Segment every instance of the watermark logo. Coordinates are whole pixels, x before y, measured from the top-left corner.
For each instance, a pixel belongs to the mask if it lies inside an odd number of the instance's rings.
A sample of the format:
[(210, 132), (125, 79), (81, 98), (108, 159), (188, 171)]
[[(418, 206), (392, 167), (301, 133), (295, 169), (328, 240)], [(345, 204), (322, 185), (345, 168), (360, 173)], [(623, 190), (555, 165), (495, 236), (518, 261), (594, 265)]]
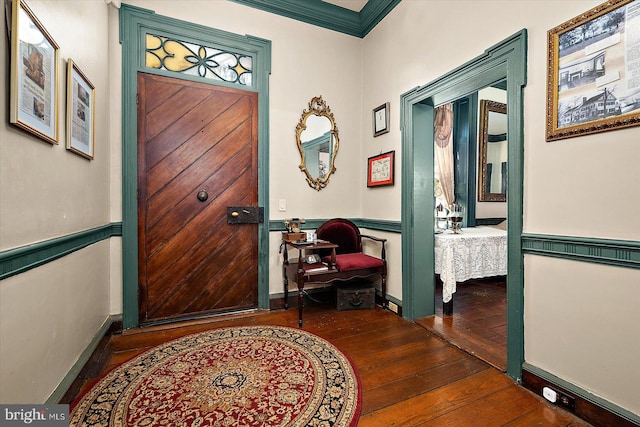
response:
[(49, 427), (69, 427), (69, 405), (63, 404), (41, 405), (15, 405), (0, 405), (0, 427), (26, 426)]

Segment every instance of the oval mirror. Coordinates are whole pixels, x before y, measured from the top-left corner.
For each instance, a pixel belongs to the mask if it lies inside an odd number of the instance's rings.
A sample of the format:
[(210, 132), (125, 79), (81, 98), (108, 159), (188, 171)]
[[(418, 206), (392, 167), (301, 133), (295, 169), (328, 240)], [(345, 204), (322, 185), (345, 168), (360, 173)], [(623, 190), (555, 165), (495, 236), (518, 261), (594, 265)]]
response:
[(480, 107), (479, 160), (479, 182), (478, 201), (506, 201), (507, 183), (507, 111), (506, 104), (488, 100), (481, 100)]
[(308, 184), (313, 188), (319, 191), (327, 185), (330, 176), (336, 169), (334, 164), (339, 145), (338, 130), (333, 115), (321, 96), (312, 98), (307, 110), (303, 110), (299, 123), (296, 127), (296, 140), (301, 159), (299, 167), (305, 174)]

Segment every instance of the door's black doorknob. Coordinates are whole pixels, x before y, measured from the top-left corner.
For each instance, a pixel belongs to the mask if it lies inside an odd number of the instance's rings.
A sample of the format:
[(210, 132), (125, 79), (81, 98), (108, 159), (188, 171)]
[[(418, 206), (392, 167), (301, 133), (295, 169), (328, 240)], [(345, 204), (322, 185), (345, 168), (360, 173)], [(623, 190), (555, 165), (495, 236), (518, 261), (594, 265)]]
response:
[(207, 200), (208, 198), (208, 193), (204, 190), (200, 190), (197, 194), (197, 199), (201, 202), (203, 202)]

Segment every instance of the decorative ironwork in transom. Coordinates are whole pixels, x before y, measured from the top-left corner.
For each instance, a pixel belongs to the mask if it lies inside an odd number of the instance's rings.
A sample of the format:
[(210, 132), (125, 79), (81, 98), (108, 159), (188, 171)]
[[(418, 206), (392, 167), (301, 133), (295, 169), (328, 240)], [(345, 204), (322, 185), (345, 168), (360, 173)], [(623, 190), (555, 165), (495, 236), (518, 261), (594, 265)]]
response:
[(174, 72), (246, 86), (252, 86), (252, 56), (222, 50), (214, 48), (151, 34), (146, 34), (145, 63), (146, 67)]

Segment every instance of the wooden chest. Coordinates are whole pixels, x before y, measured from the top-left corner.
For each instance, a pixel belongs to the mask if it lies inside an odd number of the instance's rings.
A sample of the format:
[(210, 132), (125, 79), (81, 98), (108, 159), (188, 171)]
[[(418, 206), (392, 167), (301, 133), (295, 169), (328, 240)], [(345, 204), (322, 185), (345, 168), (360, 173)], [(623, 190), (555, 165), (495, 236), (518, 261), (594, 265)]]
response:
[(375, 305), (375, 288), (370, 284), (359, 284), (353, 285), (337, 286), (337, 311), (345, 310), (373, 309)]

